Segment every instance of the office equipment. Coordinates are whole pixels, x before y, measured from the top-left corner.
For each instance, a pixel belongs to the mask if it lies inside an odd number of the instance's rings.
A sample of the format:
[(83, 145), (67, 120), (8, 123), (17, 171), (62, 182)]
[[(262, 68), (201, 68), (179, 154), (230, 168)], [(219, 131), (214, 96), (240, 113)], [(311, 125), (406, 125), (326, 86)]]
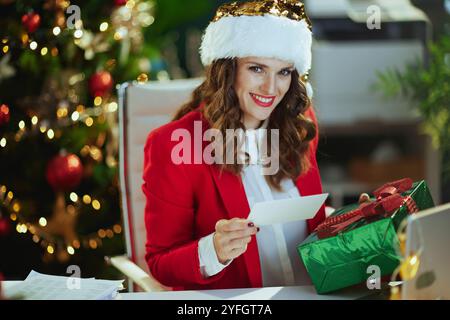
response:
[(410, 216), (408, 220), (407, 227), (406, 254), (411, 254), (419, 252), (419, 265), (416, 277), (410, 280), (404, 282), (402, 290), (402, 299), (450, 299), (450, 251), (448, 247), (450, 243), (450, 203), (448, 203), (437, 207), (422, 211), (415, 215)]

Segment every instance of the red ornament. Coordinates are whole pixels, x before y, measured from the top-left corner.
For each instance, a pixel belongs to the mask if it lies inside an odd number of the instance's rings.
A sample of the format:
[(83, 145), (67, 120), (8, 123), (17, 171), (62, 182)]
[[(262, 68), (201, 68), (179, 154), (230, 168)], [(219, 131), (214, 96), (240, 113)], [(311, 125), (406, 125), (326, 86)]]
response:
[(60, 154), (51, 159), (47, 166), (46, 173), (46, 177), (48, 182), (54, 190), (63, 191), (68, 191), (73, 189), (78, 186), (82, 178), (83, 174), (83, 166), (78, 156), (74, 154)]
[(36, 31), (38, 28), (40, 24), (40, 21), (41, 19), (39, 14), (32, 12), (29, 13), (22, 16), (22, 23), (28, 32), (28, 33), (32, 33)]
[(122, 6), (126, 4), (128, 0), (115, 0), (114, 2), (116, 6)]
[(10, 119), (9, 107), (5, 104), (1, 104), (0, 107), (0, 125), (2, 125), (8, 123)]
[(89, 89), (93, 97), (99, 96), (103, 96), (111, 90), (113, 86), (113, 81), (112, 77), (110, 73), (106, 71), (101, 71), (94, 74), (90, 77), (89, 84)]
[(0, 218), (0, 236), (8, 235), (11, 229), (10, 226), (10, 224), (7, 218)]

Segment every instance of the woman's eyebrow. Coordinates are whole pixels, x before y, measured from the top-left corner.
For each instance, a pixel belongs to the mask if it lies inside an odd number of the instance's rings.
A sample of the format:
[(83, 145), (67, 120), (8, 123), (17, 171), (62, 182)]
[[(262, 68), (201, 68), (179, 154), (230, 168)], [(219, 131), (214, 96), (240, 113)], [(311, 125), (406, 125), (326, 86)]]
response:
[[(263, 68), (269, 68), (268, 66), (264, 64), (251, 61), (250, 61), (245, 64), (248, 64), (256, 65)], [(291, 66), (284, 67), (280, 69), (280, 71), (288, 69), (294, 69), (294, 66), (293, 65), (289, 65)]]

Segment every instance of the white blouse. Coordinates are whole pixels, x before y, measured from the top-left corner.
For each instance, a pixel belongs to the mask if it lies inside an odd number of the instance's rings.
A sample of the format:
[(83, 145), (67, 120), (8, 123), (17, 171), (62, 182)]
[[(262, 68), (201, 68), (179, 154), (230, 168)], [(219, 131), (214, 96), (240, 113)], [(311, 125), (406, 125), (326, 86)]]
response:
[[(256, 236), (259, 253), (262, 277), (263, 287), (278, 286), (309, 285), (311, 282), (297, 252), (297, 246), (308, 236), (306, 221), (296, 221), (291, 223), (262, 226)], [(262, 173), (262, 168), (258, 161), (259, 157), (258, 146), (265, 132), (267, 125), (267, 119), (260, 128), (246, 130), (245, 145), (246, 151), (250, 157), (250, 164), (245, 167), (241, 175), (245, 191), (250, 208), (257, 202), (301, 196), (292, 179), (284, 179), (281, 183), (283, 191), (278, 191), (270, 187)], [(228, 261), (225, 265), (219, 262), (214, 248), (213, 233), (200, 239), (198, 251), (201, 271), (204, 277), (214, 276), (228, 266), (233, 261)]]

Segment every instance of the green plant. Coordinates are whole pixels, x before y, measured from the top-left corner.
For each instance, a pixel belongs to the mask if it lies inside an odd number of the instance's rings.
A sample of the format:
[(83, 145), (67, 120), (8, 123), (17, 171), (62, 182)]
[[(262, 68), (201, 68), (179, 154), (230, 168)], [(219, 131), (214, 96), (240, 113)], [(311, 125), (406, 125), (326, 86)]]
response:
[(443, 175), (446, 180), (450, 180), (450, 36), (442, 36), (439, 40), (430, 44), (429, 49), (429, 61), (427, 65), (418, 59), (413, 62), (406, 65), (404, 72), (397, 69), (389, 69), (384, 72), (378, 72), (377, 76), (377, 80), (374, 86), (375, 89), (382, 92), (388, 98), (400, 95), (411, 100), (412, 104), (419, 112), (423, 119), (422, 128), (432, 139), (433, 146), (442, 152), (443, 160)]

